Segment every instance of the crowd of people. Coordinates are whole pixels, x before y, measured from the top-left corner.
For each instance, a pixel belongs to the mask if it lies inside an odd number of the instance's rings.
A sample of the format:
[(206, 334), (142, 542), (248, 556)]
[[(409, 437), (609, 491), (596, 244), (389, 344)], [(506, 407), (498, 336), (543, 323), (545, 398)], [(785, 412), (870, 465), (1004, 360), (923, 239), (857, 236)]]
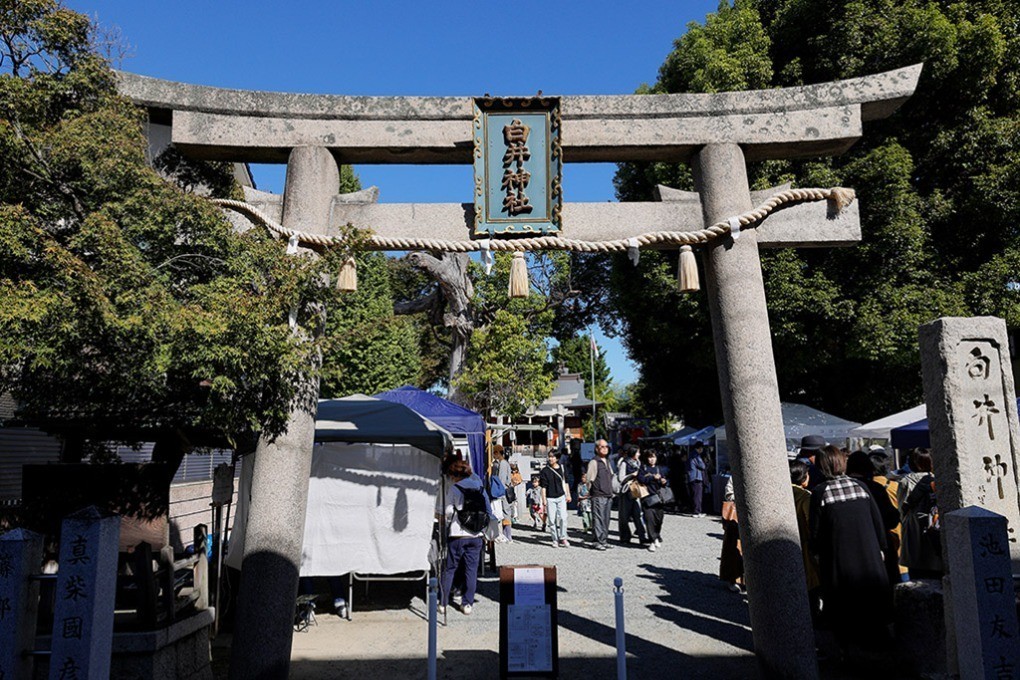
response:
[(620, 544), (640, 546), (654, 552), (662, 542), (661, 532), (666, 506), (676, 507), (678, 500), (672, 489), (682, 487), (684, 498), (690, 499), (692, 514), (702, 516), (702, 503), (708, 483), (708, 465), (701, 442), (696, 443), (686, 456), (667, 455), (668, 464), (654, 447), (643, 450), (632, 444), (624, 445), (615, 461), (610, 458), (610, 446), (604, 439), (595, 443), (595, 455), (582, 470), (579, 460), (566, 452), (549, 451), (545, 465), (526, 481), (501, 445), (493, 446), (491, 467), (485, 479), (475, 473), (459, 451), (443, 459), (444, 491), (437, 506), (437, 530), (444, 533), (447, 549), (441, 577), (440, 612), (444, 613), (451, 602), (465, 614), (472, 612), (477, 584), (477, 573), (486, 540), (501, 543), (513, 543), (513, 524), (526, 521), (519, 509), (522, 496), (533, 529), (548, 532), (551, 547), (564, 549), (572, 545), (567, 532), (568, 504), (574, 503), (585, 532), (589, 534), (588, 547), (604, 551), (613, 546), (608, 541), (612, 505), (618, 508), (618, 529)]
[[(892, 586), (903, 580), (939, 577), (943, 570), (931, 453), (922, 449), (911, 451), (905, 467), (894, 471), (889, 457), (881, 447), (849, 452), (813, 435), (803, 437), (797, 457), (788, 463), (812, 618), (819, 631), (831, 631), (839, 655), (852, 650), (880, 649), (887, 641), (892, 614)], [(446, 535), (447, 551), (441, 579), (440, 612), (452, 602), (466, 615), (472, 611), (484, 541), (513, 542), (513, 523), (529, 522), (532, 528), (548, 534), (550, 546), (559, 549), (572, 546), (567, 530), (568, 504), (575, 503), (590, 549), (608, 550), (611, 506), (617, 505), (619, 544), (640, 546), (654, 553), (661, 544), (665, 508), (682, 505), (700, 516), (711, 463), (698, 442), (682, 458), (673, 453), (665, 465), (659, 450), (626, 444), (613, 461), (607, 441), (597, 441), (594, 456), (580, 471), (569, 456), (550, 452), (545, 465), (527, 480), (500, 445), (493, 448), (491, 469), (483, 480), (458, 453), (444, 460), (445, 506), (436, 510)], [(735, 592), (744, 588), (737, 505), (731, 477), (722, 500), (723, 541), (719, 575)], [(683, 500), (673, 492), (683, 490)]]
[[(889, 641), (893, 607), (893, 585), (914, 578), (939, 578), (943, 570), (935, 489), (930, 451), (923, 449), (911, 450), (905, 467), (894, 471), (890, 457), (882, 447), (850, 452), (825, 442), (821, 436), (811, 435), (803, 437), (797, 458), (788, 462), (812, 616), (817, 630), (830, 632), (835, 654), (844, 657), (851, 653), (881, 652)], [(739, 546), (739, 523), (731, 481), (724, 497), (724, 537), (719, 576), (736, 591), (742, 586), (742, 569)]]

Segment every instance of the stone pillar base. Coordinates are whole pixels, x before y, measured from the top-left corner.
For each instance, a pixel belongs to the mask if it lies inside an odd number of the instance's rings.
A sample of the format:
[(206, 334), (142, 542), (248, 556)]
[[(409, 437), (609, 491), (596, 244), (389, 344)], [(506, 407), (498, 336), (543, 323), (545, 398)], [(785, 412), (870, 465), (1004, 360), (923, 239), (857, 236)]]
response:
[[(138, 632), (116, 632), (113, 637), (110, 680), (213, 680), (210, 646), (210, 633), (214, 618), (214, 610), (209, 608), (164, 628), (152, 631)], [(49, 657), (38, 657), (33, 678), (44, 679), (48, 677)], [(48, 637), (39, 637), (36, 644), (37, 648), (48, 649), (50, 644)]]
[(895, 642), (896, 646), (898, 675), (902, 677), (923, 678), (948, 678), (946, 667), (946, 636), (942, 582), (937, 579), (920, 579), (896, 585), (894, 590)]

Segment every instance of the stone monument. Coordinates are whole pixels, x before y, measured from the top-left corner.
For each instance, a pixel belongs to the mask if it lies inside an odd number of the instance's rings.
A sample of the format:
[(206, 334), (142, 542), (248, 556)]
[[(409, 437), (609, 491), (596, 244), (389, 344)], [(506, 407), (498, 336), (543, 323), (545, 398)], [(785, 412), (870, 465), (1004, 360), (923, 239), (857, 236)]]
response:
[(23, 529), (15, 529), (0, 536), (0, 642), (0, 678), (8, 678), (12, 680), (30, 680), (33, 672), (32, 657), (27, 654), (33, 647), (37, 622), (37, 613), (39, 594), (39, 583), (31, 578), (41, 568), (43, 549), (43, 537), (39, 534)]
[(920, 346), (923, 381), (928, 415), (938, 507), (942, 515), (970, 506), (979, 506), (1003, 516), (1007, 520), (1008, 548), (1014, 573), (1020, 573), (1020, 545), (1017, 534), (1020, 523), (1020, 500), (1017, 483), (1017, 454), (1020, 447), (1015, 390), (1005, 321), (992, 317), (942, 318), (920, 327)]
[(979, 507), (971, 506), (943, 515), (942, 525), (952, 582), (952, 606), (960, 676), (962, 680), (1020, 680), (1020, 640), (1005, 517)]
[(108, 678), (110, 673), (120, 526), (120, 517), (105, 515), (93, 506), (68, 516), (62, 523), (49, 675), (50, 680), (66, 680), (70, 678)]
[[(167, 126), (173, 145), (191, 157), (240, 162), (288, 162), (287, 188), (283, 197), (246, 189), (247, 205), (237, 208), (255, 222), (335, 234), (344, 225), (371, 229), (380, 250), (444, 250), (424, 243), (423, 239), (457, 241), (461, 252), (484, 248), (472, 234), (476, 206), (469, 204), (399, 204), (349, 201), (336, 197), (335, 165), (324, 161), (330, 155), (346, 163), (473, 164), (474, 101), (469, 98), (317, 96), (223, 90), (175, 83), (120, 73), (120, 92), (150, 110), (150, 127)], [(649, 232), (699, 232), (716, 220), (733, 220), (750, 207), (745, 161), (841, 154), (863, 135), (863, 123), (889, 116), (914, 92), (922, 68), (918, 65), (886, 73), (832, 83), (766, 91), (688, 95), (586, 96), (559, 98), (563, 162), (688, 161), (695, 167), (699, 192), (682, 198), (643, 203), (563, 203), (559, 223), (566, 238), (591, 242), (635, 241), (634, 224)], [(849, 245), (861, 238), (856, 204), (836, 213), (823, 204), (801, 203), (762, 220), (760, 234), (720, 238), (705, 247), (708, 290), (727, 425), (731, 432), (732, 464), (749, 584), (749, 607), (756, 653), (766, 676), (816, 679), (818, 675), (798, 535), (785, 458), (785, 445), (758, 247)], [(243, 623), (234, 638), (231, 678), (288, 676), (294, 589), (300, 557), (312, 436), (308, 414), (296, 409), (291, 427), (280, 438), (259, 444), (239, 608), (257, 618)], [(324, 175), (292, 183), (291, 176), (302, 160), (314, 160)], [(676, 241), (646, 247), (678, 248)], [(507, 245), (493, 239), (493, 250)]]

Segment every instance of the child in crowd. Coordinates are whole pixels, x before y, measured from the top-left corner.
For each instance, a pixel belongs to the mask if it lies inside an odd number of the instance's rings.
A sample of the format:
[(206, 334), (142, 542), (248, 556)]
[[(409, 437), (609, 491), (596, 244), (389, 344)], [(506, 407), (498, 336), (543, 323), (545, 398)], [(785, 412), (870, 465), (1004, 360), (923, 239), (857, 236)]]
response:
[(584, 532), (588, 532), (591, 528), (592, 516), (591, 497), (586, 474), (582, 474), (580, 483), (577, 488), (578, 504), (578, 513), (582, 519)]
[(531, 477), (531, 485), (527, 490), (526, 497), (533, 523), (533, 527), (537, 529), (540, 520), (542, 525), (541, 530), (546, 531), (546, 515), (544, 506), (542, 500), (542, 490), (539, 484), (539, 479), (537, 475)]

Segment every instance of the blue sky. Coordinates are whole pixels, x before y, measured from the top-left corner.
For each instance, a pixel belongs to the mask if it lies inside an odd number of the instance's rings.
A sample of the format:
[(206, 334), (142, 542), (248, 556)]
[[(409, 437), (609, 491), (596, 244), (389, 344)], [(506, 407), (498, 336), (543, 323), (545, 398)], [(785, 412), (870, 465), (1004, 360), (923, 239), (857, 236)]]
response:
[[(121, 64), (122, 69), (159, 78), (230, 88), (351, 95), (438, 95), (449, 96), (516, 95), (631, 94), (640, 84), (654, 82), (660, 65), (690, 21), (700, 21), (718, 6), (717, 0), (611, 2), (604, 0), (519, 0), (512, 2), (449, 0), (430, 2), (397, 0), (250, 2), (182, 0), (170, 3), (141, 0), (72, 0), (67, 6), (96, 18), (102, 26), (118, 28), (130, 54)], [(363, 186), (379, 186), (381, 202), (470, 202), (473, 175), (470, 166), (356, 166)], [(567, 164), (564, 169), (564, 194), (567, 201), (615, 201), (612, 182), (615, 164)], [(605, 350), (614, 381), (620, 386), (635, 380), (636, 371), (619, 342), (596, 331), (596, 339)], [(254, 170), (259, 188), (279, 193), (283, 183), (283, 166), (258, 166)]]

